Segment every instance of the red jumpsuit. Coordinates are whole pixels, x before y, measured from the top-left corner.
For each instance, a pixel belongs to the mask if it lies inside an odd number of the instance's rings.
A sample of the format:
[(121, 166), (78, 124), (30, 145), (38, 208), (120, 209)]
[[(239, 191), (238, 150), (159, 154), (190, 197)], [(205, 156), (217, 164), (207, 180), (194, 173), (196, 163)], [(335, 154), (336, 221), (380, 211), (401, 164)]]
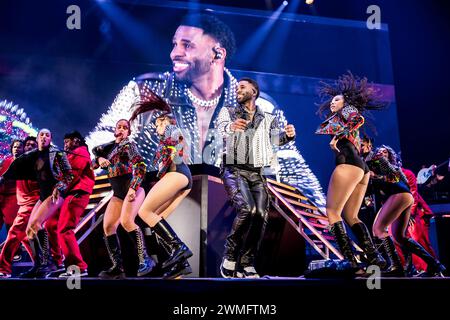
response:
[(89, 152), (85, 146), (80, 146), (67, 155), (69, 161), (72, 168), (72, 173), (74, 177), (73, 182), (69, 187), (63, 204), (58, 215), (56, 215), (56, 219), (50, 219), (44, 224), (49, 234), (49, 240), (53, 256), (59, 263), (58, 258), (61, 250), (64, 257), (64, 263), (66, 267), (73, 265), (78, 266), (82, 271), (87, 270), (87, 263), (83, 260), (74, 231), (80, 220), (89, 201), (89, 198), (92, 193), (95, 182), (95, 175), (93, 171)]
[(11, 270), (13, 258), (22, 240), (31, 257), (32, 256), (28, 241), (26, 241), (26, 228), (32, 211), (40, 196), (38, 182), (29, 180), (20, 181), (16, 181), (17, 191), (16, 203), (19, 205), (19, 209), (12, 225), (8, 233), (4, 246), (0, 255), (0, 272), (8, 274), (11, 274)]
[[(4, 223), (8, 228), (12, 225), (18, 211), (19, 207), (17, 203), (16, 192), (16, 181), (12, 180), (5, 180), (0, 186), (0, 230)], [(5, 159), (0, 165), (0, 176), (2, 176), (7, 170), (14, 159), (12, 156)]]
[[(409, 225), (408, 231), (411, 237), (426, 249), (432, 256), (436, 258), (436, 255), (431, 245), (429, 234), (429, 223), (430, 219), (433, 215), (432, 211), (418, 192), (416, 177), (412, 171), (402, 168), (403, 171), (407, 178), (410, 189), (414, 198), (414, 203), (411, 209), (411, 216), (413, 223)], [(427, 270), (427, 264), (421, 259), (415, 255), (413, 255), (413, 263), (417, 270)]]

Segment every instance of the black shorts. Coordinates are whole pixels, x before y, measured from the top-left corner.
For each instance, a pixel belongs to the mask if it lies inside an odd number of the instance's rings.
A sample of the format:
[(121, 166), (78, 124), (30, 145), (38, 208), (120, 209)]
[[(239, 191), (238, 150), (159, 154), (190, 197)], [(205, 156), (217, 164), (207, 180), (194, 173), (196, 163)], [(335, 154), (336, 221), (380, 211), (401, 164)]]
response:
[(176, 170), (174, 171), (182, 174), (186, 176), (188, 180), (188, 185), (184, 188), (181, 190), (187, 190), (192, 188), (192, 186), (193, 182), (191, 173), (189, 168), (185, 163), (181, 163), (176, 165)]
[[(39, 198), (41, 202), (45, 201), (48, 197), (52, 196), (54, 188), (54, 184), (53, 186), (50, 185), (46, 187), (48, 188), (41, 188), (40, 191), (40, 196)], [(64, 192), (60, 192), (59, 196), (63, 198), (65, 198), (65, 196)]]
[(361, 168), (365, 174), (369, 172), (369, 168), (365, 162), (360, 156), (355, 146), (347, 139), (343, 138), (337, 142), (337, 147), (340, 151), (336, 156), (335, 162), (336, 166), (342, 164), (347, 164), (355, 166)]
[[(49, 193), (40, 193), (40, 198), (39, 198), (41, 202), (45, 201), (48, 197), (52, 196), (53, 192)], [(60, 192), (59, 196), (63, 198), (63, 199), (65, 198), (65, 194), (62, 192)]]
[(377, 185), (376, 185), (379, 189), (383, 201), (386, 201), (391, 195), (403, 193), (411, 193), (409, 187), (405, 182), (401, 181), (394, 183), (384, 182), (383, 180), (383, 182)]
[(110, 178), (109, 179), (114, 194), (112, 195), (122, 200), (124, 200), (128, 192), (133, 176), (130, 172), (127, 174)]

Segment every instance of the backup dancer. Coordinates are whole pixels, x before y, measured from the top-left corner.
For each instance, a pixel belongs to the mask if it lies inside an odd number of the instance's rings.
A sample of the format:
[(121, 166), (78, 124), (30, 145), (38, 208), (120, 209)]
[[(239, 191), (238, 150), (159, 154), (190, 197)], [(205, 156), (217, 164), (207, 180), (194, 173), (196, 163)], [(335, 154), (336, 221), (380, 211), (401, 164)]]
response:
[(109, 269), (102, 271), (98, 276), (107, 279), (120, 279), (125, 277), (119, 239), (117, 235), (117, 230), (119, 222), (128, 233), (135, 246), (139, 262), (137, 276), (144, 276), (151, 272), (156, 263), (153, 260), (147, 253), (142, 231), (135, 222), (138, 210), (144, 200), (145, 196), (144, 190), (140, 186), (146, 173), (146, 166), (134, 143), (129, 138), (131, 131), (129, 120), (121, 119), (116, 123), (115, 130), (115, 140), (109, 143), (94, 148), (93, 152), (96, 157), (96, 162), (103, 168), (107, 169), (109, 178), (114, 194), (109, 203), (106, 209), (103, 222), (104, 234), (104, 239), (112, 265)]
[(349, 261), (351, 266), (357, 273), (361, 273), (351, 247), (351, 243), (346, 231), (342, 218), (350, 226), (365, 254), (368, 263), (384, 267), (386, 263), (375, 247), (366, 225), (357, 217), (367, 188), (370, 176), (368, 167), (359, 155), (361, 142), (359, 133), (359, 129), (364, 123), (364, 118), (362, 114), (365, 110), (376, 110), (381, 109), (386, 105), (376, 100), (376, 92), (368, 83), (366, 78), (361, 79), (349, 73), (342, 76), (332, 85), (323, 83), (320, 89), (320, 95), (325, 101), (319, 106), (319, 113), (329, 110), (327, 119), (317, 129), (316, 134), (322, 134), (331, 135), (330, 148), (335, 152), (335, 168), (330, 179), (327, 195), (326, 211), (331, 229), (339, 248), (345, 259)]
[(405, 276), (404, 270), (392, 239), (388, 232), (389, 228), (394, 239), (400, 246), (405, 254), (414, 254), (423, 259), (428, 264), (427, 273), (432, 276), (441, 276), (445, 270), (444, 266), (418, 243), (413, 239), (407, 236), (408, 221), (410, 220), (411, 208), (415, 202), (410, 190), (407, 179), (398, 163), (396, 154), (394, 150), (388, 146), (383, 145), (376, 150), (373, 157), (366, 159), (376, 188), (380, 190), (383, 197), (382, 201), (383, 203), (374, 221), (373, 230), (374, 237), (380, 240), (390, 260), (390, 268), (382, 274), (386, 276)]
[(140, 104), (135, 110), (130, 120), (136, 119), (139, 114), (150, 111), (154, 112), (151, 117), (155, 119), (156, 132), (159, 139), (159, 143), (154, 161), (154, 165), (158, 168), (157, 178), (160, 180), (151, 188), (139, 210), (139, 215), (146, 224), (155, 232), (169, 256), (167, 260), (162, 263), (165, 278), (174, 278), (180, 275), (188, 274), (192, 272), (191, 268), (187, 260), (192, 254), (191, 250), (182, 242), (166, 220), (168, 216), (172, 213), (189, 193), (192, 187), (192, 176), (184, 158), (185, 141), (180, 129), (176, 125), (175, 117), (169, 113), (170, 107), (164, 100), (155, 94), (151, 94), (145, 103)]

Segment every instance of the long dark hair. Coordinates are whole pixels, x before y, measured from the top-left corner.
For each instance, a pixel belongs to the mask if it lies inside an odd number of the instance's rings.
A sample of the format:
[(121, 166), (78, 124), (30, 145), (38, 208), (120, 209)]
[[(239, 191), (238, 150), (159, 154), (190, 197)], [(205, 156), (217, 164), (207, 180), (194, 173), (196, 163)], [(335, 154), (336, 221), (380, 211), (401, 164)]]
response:
[(320, 82), (318, 92), (322, 102), (318, 104), (319, 108), (317, 114), (322, 115), (327, 110), (329, 110), (330, 104), (334, 96), (339, 95), (343, 95), (345, 105), (350, 105), (355, 107), (361, 112), (368, 110), (379, 110), (386, 107), (387, 103), (381, 100), (381, 95), (378, 89), (376, 89), (373, 85), (369, 83), (366, 77), (361, 78), (353, 75), (349, 70), (347, 73), (340, 76), (334, 83)]
[(171, 109), (167, 102), (152, 91), (148, 90), (148, 91), (142, 99), (142, 101), (135, 103), (135, 109), (131, 116), (129, 120), (131, 122), (135, 120), (139, 114), (149, 111), (157, 110), (162, 111), (166, 113), (170, 113)]

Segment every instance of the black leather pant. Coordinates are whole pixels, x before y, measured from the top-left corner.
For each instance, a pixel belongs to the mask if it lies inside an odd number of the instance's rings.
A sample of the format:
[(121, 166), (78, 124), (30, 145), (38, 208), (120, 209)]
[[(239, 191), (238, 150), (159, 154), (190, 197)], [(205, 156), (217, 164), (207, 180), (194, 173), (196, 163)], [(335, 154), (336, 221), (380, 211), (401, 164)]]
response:
[(269, 200), (266, 185), (264, 180), (260, 173), (231, 167), (225, 167), (222, 176), (223, 182), (227, 193), (237, 214), (232, 226), (231, 231), (226, 240), (224, 257), (228, 260), (237, 261), (240, 254), (240, 262), (241, 266), (245, 266), (254, 265), (255, 256), (264, 232), (265, 227), (267, 223)]

